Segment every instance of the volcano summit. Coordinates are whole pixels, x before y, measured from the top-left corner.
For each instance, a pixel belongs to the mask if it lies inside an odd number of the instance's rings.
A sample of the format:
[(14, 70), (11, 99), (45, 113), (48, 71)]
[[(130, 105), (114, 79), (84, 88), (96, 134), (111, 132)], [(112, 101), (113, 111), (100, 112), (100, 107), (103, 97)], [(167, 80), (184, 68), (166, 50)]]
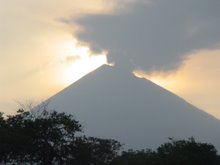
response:
[(160, 144), (166, 142), (169, 137), (185, 139), (193, 136), (196, 139), (202, 142), (212, 143), (220, 152), (220, 121), (203, 111), (186, 102), (186, 101), (170, 92), (147, 80), (135, 77), (132, 73), (113, 67), (104, 65), (97, 69), (48, 99), (50, 101), (49, 108), (53, 108), (60, 112), (65, 112), (73, 114), (80, 122), (83, 126), (86, 134), (97, 137), (104, 138), (112, 138), (117, 140), (124, 144), (125, 149), (131, 148), (135, 149), (154, 148), (158, 147)]

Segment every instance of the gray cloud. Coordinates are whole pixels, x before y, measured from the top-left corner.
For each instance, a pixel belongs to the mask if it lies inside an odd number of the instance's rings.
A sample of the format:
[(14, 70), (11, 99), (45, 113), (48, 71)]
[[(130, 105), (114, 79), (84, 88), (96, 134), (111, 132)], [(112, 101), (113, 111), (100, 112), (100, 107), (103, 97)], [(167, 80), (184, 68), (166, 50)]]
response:
[(105, 49), (109, 51), (108, 60), (116, 63), (116, 65), (142, 69), (146, 70), (159, 69), (167, 69), (165, 70), (174, 69), (179, 66), (180, 66), (185, 57), (185, 54), (191, 51), (203, 48), (214, 48), (220, 41), (220, 0), (214, 0), (209, 1), (205, 0), (170, 0), (166, 1), (162, 0), (155, 0), (149, 5), (143, 5), (139, 3), (131, 3), (130, 9), (125, 11), (126, 12), (115, 10), (119, 13), (100, 15), (88, 15), (80, 18), (76, 21), (85, 30), (78, 32), (77, 36), (79, 40), (90, 43), (94, 51), (99, 51)]

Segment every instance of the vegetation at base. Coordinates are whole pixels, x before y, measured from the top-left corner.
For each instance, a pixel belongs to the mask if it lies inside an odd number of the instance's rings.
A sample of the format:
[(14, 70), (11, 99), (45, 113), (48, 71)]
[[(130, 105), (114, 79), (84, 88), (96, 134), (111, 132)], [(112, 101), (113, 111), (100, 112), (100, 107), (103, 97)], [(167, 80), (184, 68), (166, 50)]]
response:
[(80, 124), (73, 116), (65, 113), (59, 113), (55, 111), (49, 111), (45, 109), (38, 111), (24, 111), (24, 109), (19, 109), (17, 114), (5, 117), (3, 117), (3, 113), (0, 113), (0, 164), (25, 164), (50, 165), (54, 164), (61, 165), (139, 165), (220, 165), (220, 159), (215, 148), (212, 144), (196, 142), (194, 138), (190, 138), (187, 140), (176, 140), (170, 137), (169, 142), (160, 145), (155, 152), (149, 149), (137, 151), (133, 150), (124, 151), (119, 154), (122, 145), (117, 141), (112, 139), (102, 139), (94, 137), (88, 137), (83, 134), (82, 126)]
[(170, 141), (163, 144), (158, 147), (156, 151), (148, 150), (150, 149), (137, 151), (131, 150), (124, 152), (119, 156), (115, 158), (112, 162), (112, 165), (220, 165), (220, 157), (217, 153), (215, 147), (211, 144), (196, 142), (194, 138), (193, 137), (186, 140), (176, 140), (172, 138), (169, 139)]
[(54, 164), (63, 165), (67, 164), (88, 165), (90, 164), (99, 165), (109, 164), (116, 156), (121, 146), (120, 143), (115, 140), (109, 139), (103, 139), (92, 137), (87, 137), (82, 134), (82, 126), (74, 119), (72, 115), (68, 115), (64, 113), (59, 113), (55, 111), (50, 112), (46, 110), (35, 112), (25, 111), (21, 108), (16, 115), (4, 118), (2, 112), (0, 115), (0, 164), (29, 164), (50, 165)]

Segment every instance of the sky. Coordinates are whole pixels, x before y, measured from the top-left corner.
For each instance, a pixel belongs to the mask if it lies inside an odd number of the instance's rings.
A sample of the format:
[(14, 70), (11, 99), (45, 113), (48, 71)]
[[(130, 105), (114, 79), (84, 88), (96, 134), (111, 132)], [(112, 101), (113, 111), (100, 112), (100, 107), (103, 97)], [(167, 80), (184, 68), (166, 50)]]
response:
[(105, 0), (68, 0), (64, 1), (56, 0), (0, 0), (0, 93), (0, 111), (7, 113), (12, 113), (16, 111), (17, 101), (37, 101), (45, 99), (59, 91), (89, 72), (107, 62), (112, 63), (116, 66), (127, 69), (140, 77), (144, 77), (169, 90), (201, 109), (202, 109), (220, 119), (220, 104), (218, 100), (220, 96), (219, 86), (220, 82), (220, 29), (220, 0), (184, 0), (113, 0), (109, 1)]

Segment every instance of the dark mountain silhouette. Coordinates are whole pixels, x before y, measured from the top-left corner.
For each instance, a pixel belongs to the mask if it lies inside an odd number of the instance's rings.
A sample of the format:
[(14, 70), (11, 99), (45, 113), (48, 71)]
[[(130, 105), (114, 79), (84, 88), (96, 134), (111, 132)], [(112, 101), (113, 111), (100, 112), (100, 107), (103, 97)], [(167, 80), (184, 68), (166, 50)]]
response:
[(79, 120), (83, 125), (86, 134), (97, 137), (106, 138), (112, 138), (118, 140), (123, 144), (125, 144), (125, 149), (131, 148), (136, 149), (151, 148), (155, 148), (168, 140), (168, 137), (181, 138), (186, 138), (193, 137), (200, 141), (214, 144), (216, 148), (220, 151), (220, 121), (205, 112), (198, 109), (185, 101), (181, 98), (151, 82), (145, 79), (137, 78), (133, 74), (114, 67), (103, 65), (103, 66), (92, 72), (55, 95), (49, 99), (50, 101), (49, 108), (54, 108), (58, 111), (64, 111), (75, 115), (77, 120)]

